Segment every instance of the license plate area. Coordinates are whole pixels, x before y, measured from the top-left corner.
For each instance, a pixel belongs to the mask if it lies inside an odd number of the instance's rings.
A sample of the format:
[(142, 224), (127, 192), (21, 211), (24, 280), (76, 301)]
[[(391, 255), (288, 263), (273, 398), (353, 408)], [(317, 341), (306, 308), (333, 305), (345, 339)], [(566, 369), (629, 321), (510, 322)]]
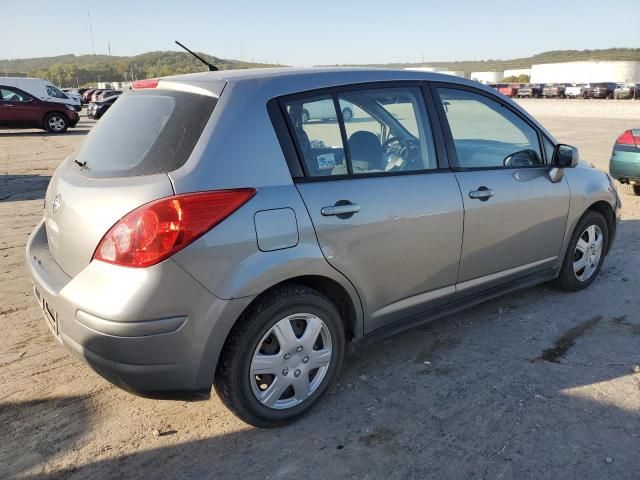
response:
[(49, 326), (53, 333), (57, 336), (59, 332), (58, 331), (58, 318), (57, 314), (44, 299), (43, 301), (43, 309), (45, 317)]

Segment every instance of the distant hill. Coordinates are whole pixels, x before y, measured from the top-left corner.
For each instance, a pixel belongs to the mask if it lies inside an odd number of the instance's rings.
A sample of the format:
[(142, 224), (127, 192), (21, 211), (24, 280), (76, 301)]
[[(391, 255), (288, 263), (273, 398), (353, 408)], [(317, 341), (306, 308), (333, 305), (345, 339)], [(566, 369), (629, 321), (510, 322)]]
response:
[[(18, 73), (40, 78), (46, 78), (63, 87), (87, 84), (94, 84), (99, 81), (124, 81), (133, 79), (140, 79), (184, 73), (191, 73), (207, 70), (204, 65), (188, 53), (176, 51), (156, 51), (133, 56), (85, 55), (78, 56), (71, 54), (52, 57), (5, 60), (0, 60), (0, 74), (4, 74), (5, 70), (10, 73)], [(198, 52), (200, 56), (221, 69), (236, 69), (275, 66), (273, 65), (247, 62), (237, 60), (225, 59)]]
[[(47, 79), (62, 86), (92, 85), (99, 81), (121, 81), (203, 71), (207, 68), (186, 52), (174, 51), (158, 51), (132, 56), (85, 55), (76, 56), (72, 54), (52, 57), (6, 60), (0, 60), (0, 75), (5, 71)], [(527, 68), (534, 64), (590, 60), (610, 61), (621, 60), (640, 61), (640, 48), (612, 48), (596, 50), (560, 50), (544, 52), (530, 57), (506, 60), (494, 59), (478, 61), (470, 61), (370, 64), (365, 66), (396, 68), (417, 67), (431, 67), (442, 70), (470, 72), (475, 71), (503, 71), (507, 69)], [(235, 69), (276, 66), (221, 58), (198, 52), (198, 54), (221, 69)]]
[(529, 57), (506, 60), (493, 59), (478, 61), (429, 62), (409, 63), (368, 64), (367, 66), (394, 68), (419, 67), (431, 67), (444, 70), (469, 72), (482, 71), (503, 71), (509, 69), (529, 68), (534, 64), (554, 63), (591, 60), (596, 61), (640, 61), (640, 48), (612, 48), (610, 49), (588, 50), (559, 50), (543, 52)]

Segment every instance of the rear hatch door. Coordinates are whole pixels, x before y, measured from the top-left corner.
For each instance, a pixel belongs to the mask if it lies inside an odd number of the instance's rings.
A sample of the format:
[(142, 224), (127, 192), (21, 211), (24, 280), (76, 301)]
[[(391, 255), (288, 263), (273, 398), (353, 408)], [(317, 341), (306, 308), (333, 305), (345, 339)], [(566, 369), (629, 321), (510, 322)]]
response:
[(60, 267), (72, 278), (90, 263), (97, 245), (108, 230), (120, 219), (134, 209), (153, 200), (175, 194), (167, 173), (183, 165), (191, 154), (217, 102), (217, 96), (174, 90), (154, 89), (125, 94), (107, 111), (77, 151), (62, 163), (51, 180), (45, 199), (45, 222), (50, 252)]

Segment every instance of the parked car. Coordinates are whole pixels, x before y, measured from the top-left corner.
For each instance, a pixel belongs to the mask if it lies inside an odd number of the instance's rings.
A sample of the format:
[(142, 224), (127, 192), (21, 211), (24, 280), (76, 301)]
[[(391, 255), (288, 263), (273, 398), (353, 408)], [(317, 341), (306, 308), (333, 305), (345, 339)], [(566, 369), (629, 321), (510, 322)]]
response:
[[(134, 90), (121, 96), (77, 150), (56, 169), (46, 193), (43, 218), (28, 240), (26, 259), (39, 306), (55, 338), (104, 377), (130, 391), (156, 398), (207, 399), (213, 383), (222, 401), (241, 419), (260, 428), (282, 425), (307, 412), (331, 386), (339, 374), (347, 341), (372, 341), (507, 292), (551, 280), (568, 292), (586, 288), (596, 279), (615, 234), (621, 206), (611, 177), (579, 160), (576, 148), (561, 144), (517, 103), (474, 81), (407, 70), (288, 68), (208, 72), (134, 82)], [(305, 122), (304, 112), (326, 107), (326, 123)], [(363, 114), (348, 124), (337, 111), (353, 104)]]
[(589, 94), (589, 98), (613, 99), (615, 89), (619, 86), (615, 83), (609, 82), (605, 82), (603, 83), (595, 83), (591, 84), (591, 88)]
[(517, 91), (517, 97), (522, 98), (541, 98), (542, 96), (544, 86), (541, 84), (526, 84)]
[(81, 104), (77, 99), (71, 98), (50, 82), (46, 80), (34, 78), (12, 77), (1, 77), (0, 81), (3, 85), (8, 86), (15, 87), (27, 93), (33, 97), (46, 102), (58, 103), (71, 106), (77, 111), (81, 111)]
[[(330, 108), (325, 102), (319, 102), (310, 104), (302, 111), (302, 120), (304, 124), (312, 120), (322, 120), (327, 121), (336, 119), (336, 114), (335, 110)], [(342, 118), (347, 122), (351, 121), (354, 116), (354, 105), (346, 104), (341, 107)]]
[(627, 84), (620, 85), (614, 89), (614, 99), (633, 99), (640, 98), (640, 83), (635, 84), (631, 83), (625, 83)]
[(103, 100), (90, 103), (87, 109), (87, 114), (89, 118), (94, 119), (100, 119), (104, 114), (115, 102), (119, 97), (119, 95), (113, 95)]
[(623, 184), (627, 193), (636, 195), (640, 195), (640, 128), (627, 130), (618, 137), (614, 145), (609, 168), (611, 176)]
[(565, 96), (568, 98), (588, 98), (590, 90), (591, 89), (590, 84), (586, 84), (573, 84), (565, 88)]
[(70, 98), (77, 101), (77, 103), (75, 106), (76, 111), (80, 111), (82, 108), (82, 96), (76, 91), (72, 89), (67, 88), (63, 88), (62, 91)]
[(559, 84), (546, 84), (543, 89), (543, 96), (546, 98), (565, 98), (565, 89), (572, 84), (557, 83)]
[(91, 94), (90, 98), (90, 102), (95, 102), (99, 100), (99, 95), (107, 89), (95, 89)]
[(89, 103), (91, 100), (91, 98), (92, 94), (97, 90), (95, 89), (87, 89), (82, 95), (82, 99), (85, 104)]
[(507, 84), (507, 85), (500, 87), (498, 91), (504, 95), (505, 95), (509, 97), (515, 97), (522, 86), (522, 84)]
[[(70, 127), (74, 127), (79, 120), (78, 113), (71, 105), (41, 100), (30, 94), (16, 87), (0, 84), (0, 128), (40, 128), (53, 133), (63, 133)], [(1, 82), (5, 78), (0, 78)]]

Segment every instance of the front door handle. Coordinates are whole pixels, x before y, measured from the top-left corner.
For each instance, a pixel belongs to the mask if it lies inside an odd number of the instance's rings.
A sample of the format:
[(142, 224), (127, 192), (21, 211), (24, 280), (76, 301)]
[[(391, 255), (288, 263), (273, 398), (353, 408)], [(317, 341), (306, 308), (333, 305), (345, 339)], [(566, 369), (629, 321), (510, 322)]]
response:
[(478, 199), (482, 201), (486, 201), (491, 197), (495, 195), (494, 191), (484, 186), (480, 186), (477, 190), (469, 192), (469, 197), (473, 199)]
[(341, 216), (346, 216), (343, 218), (347, 218), (353, 214), (360, 211), (360, 207), (358, 204), (350, 203), (343, 204), (337, 204), (333, 206), (326, 206), (321, 208), (321, 214), (324, 216), (337, 216), (341, 219)]

